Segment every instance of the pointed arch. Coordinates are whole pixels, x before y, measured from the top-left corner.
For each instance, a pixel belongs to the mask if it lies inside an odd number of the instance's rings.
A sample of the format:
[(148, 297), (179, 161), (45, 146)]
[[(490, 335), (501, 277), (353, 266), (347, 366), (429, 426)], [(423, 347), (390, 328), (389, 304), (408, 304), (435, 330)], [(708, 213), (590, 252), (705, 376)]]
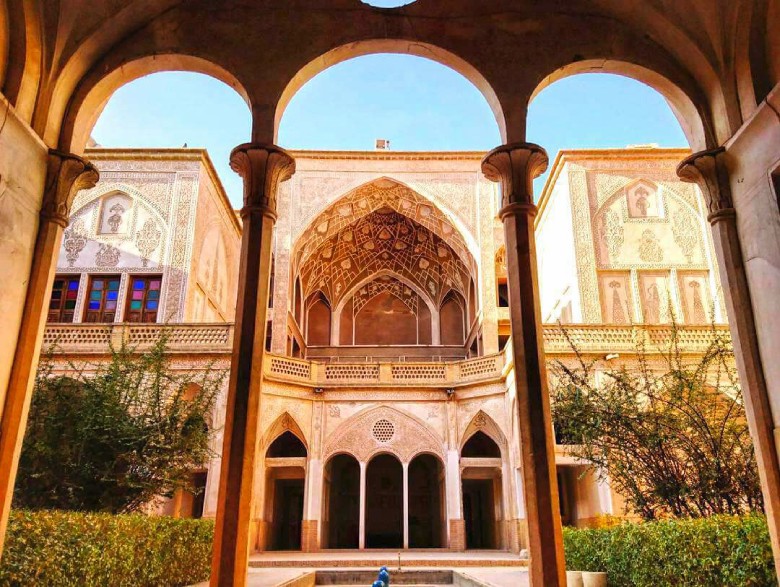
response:
[(337, 198), (309, 222), (296, 239), (291, 256), (294, 274), (303, 265), (319, 246), (341, 230), (382, 207), (388, 207), (418, 223), (446, 242), (455, 252), (472, 273), (476, 272), (478, 244), (457, 216), (440, 204), (404, 183), (388, 176), (381, 176), (351, 189)]
[(478, 432), (483, 433), (496, 443), (503, 455), (504, 455), (508, 445), (506, 437), (503, 432), (494, 419), (489, 416), (485, 411), (479, 410), (473, 417), (463, 433), (460, 444), (460, 451), (462, 451), (467, 442)]
[(308, 442), (303, 431), (293, 416), (287, 411), (283, 411), (267, 429), (263, 437), (262, 445), (264, 453), (276, 439), (286, 432), (290, 432), (300, 440), (309, 455), (310, 450)]

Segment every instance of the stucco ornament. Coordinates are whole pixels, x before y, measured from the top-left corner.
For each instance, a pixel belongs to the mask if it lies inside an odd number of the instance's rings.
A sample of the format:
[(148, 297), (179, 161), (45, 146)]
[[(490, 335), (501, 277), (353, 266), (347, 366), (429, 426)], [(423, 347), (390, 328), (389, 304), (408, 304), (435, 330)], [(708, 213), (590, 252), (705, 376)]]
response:
[(141, 229), (136, 234), (136, 245), (142, 256), (142, 266), (147, 268), (150, 254), (159, 246), (161, 235), (161, 231), (156, 227), (156, 223), (151, 219), (146, 219)]
[(117, 203), (110, 208), (111, 215), (108, 217), (107, 221), (110, 227), (111, 233), (117, 233), (120, 225), (121, 225), (123, 215), (126, 210), (121, 204)]
[(112, 245), (107, 243), (99, 245), (99, 249), (95, 257), (95, 263), (97, 267), (116, 267), (118, 264), (120, 256), (120, 250)]
[(80, 254), (87, 244), (86, 231), (82, 219), (77, 219), (64, 233), (64, 248), (66, 252), (66, 259), (69, 267), (73, 267), (78, 260)]
[(699, 232), (690, 215), (678, 210), (674, 215), (672, 219), (672, 231), (674, 240), (686, 258), (688, 263), (692, 263), (696, 246), (698, 243), (698, 236)]
[(642, 261), (657, 263), (662, 262), (663, 258), (663, 250), (658, 240), (658, 238), (653, 231), (648, 229), (643, 232), (639, 246), (639, 256)]

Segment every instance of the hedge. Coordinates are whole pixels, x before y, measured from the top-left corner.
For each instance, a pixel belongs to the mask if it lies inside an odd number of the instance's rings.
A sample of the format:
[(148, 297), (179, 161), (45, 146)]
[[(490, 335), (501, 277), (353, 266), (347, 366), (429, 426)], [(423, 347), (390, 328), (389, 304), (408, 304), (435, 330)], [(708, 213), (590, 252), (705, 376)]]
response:
[(742, 517), (720, 516), (699, 519), (666, 521), (637, 524), (626, 523), (604, 529), (564, 529), (567, 570), (606, 571), (610, 587), (705, 586), (765, 586), (776, 585), (772, 552), (765, 518), (757, 514)]
[(206, 520), (178, 519), (138, 515), (118, 515), (53, 511), (12, 511), (0, 568), (0, 585), (19, 586), (38, 585), (55, 586), (78, 585), (116, 587), (133, 586), (175, 586), (188, 585), (208, 579), (210, 569), (213, 522)]

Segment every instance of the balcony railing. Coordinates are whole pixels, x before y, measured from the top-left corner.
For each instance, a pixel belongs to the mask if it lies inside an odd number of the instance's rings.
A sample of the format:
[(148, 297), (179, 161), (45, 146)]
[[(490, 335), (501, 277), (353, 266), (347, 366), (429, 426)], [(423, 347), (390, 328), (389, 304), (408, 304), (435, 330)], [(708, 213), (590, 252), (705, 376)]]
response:
[[(406, 360), (378, 357), (374, 360), (336, 362), (299, 359), (268, 353), (264, 354), (264, 373), (269, 379), (325, 388), (336, 386), (377, 386), (454, 388), (477, 383), (501, 380), (512, 364), (511, 352), (507, 346), (507, 351), (472, 359), (440, 362)], [(148, 348), (163, 332), (167, 336), (170, 352), (179, 354), (198, 353), (230, 355), (233, 337), (233, 324), (184, 324), (168, 325), (146, 324), (52, 324), (47, 326), (44, 336), (44, 348), (54, 347), (56, 354), (105, 354), (110, 343), (117, 347), (123, 343), (141, 350)], [(667, 350), (673, 331), (669, 326), (556, 325), (545, 325), (543, 331), (545, 352), (550, 356), (559, 357), (573, 354), (572, 343), (581, 353), (594, 356), (616, 353), (631, 356), (640, 342), (650, 353)], [(705, 351), (713, 336), (713, 326), (680, 327), (678, 339), (683, 352), (695, 354)], [(727, 326), (715, 326), (714, 333), (728, 339), (729, 333)]]

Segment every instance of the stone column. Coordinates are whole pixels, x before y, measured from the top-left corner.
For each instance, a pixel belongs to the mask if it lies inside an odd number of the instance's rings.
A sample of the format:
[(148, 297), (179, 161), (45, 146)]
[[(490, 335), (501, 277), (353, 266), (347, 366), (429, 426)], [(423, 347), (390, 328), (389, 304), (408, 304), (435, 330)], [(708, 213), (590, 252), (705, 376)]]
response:
[(403, 477), (403, 548), (408, 550), (409, 546), (409, 462), (402, 463)]
[(227, 402), (219, 490), (212, 561), (211, 585), (243, 587), (246, 583), (249, 550), (250, 520), (253, 507), (253, 482), (258, 456), (262, 370), (272, 251), (272, 236), (275, 219), (278, 184), (292, 176), (296, 167), (291, 156), (276, 145), (247, 143), (234, 148), (230, 157), (231, 168), (244, 179), (244, 200), (241, 212), (243, 224), (235, 330)]
[(543, 349), (534, 230), (534, 218), (537, 210), (533, 200), (532, 181), (547, 168), (548, 158), (543, 148), (529, 143), (515, 143), (501, 146), (488, 153), (481, 164), (486, 178), (501, 184), (502, 204), (500, 215), (504, 225), (512, 341), (523, 478), (528, 524), (531, 584), (540, 587), (563, 587), (565, 583), (565, 567), (557, 483), (549, 397)]
[(47, 175), (26, 298), (14, 357), (0, 422), (0, 553), (9, 515), (20, 453), (25, 433), (30, 403), (38, 362), (56, 265), (64, 228), (68, 225), (71, 204), (77, 192), (95, 186), (99, 176), (97, 169), (89, 162), (78, 156), (49, 149), (47, 165)]
[(726, 161), (727, 154), (724, 147), (694, 153), (681, 162), (676, 171), (683, 181), (698, 184), (707, 205), (727, 313), (750, 431), (753, 439), (764, 498), (764, 503), (774, 553), (776, 573), (780, 576), (780, 541), (777, 536), (780, 529), (780, 465), (768, 392), (761, 360), (752, 304), (737, 227), (737, 216), (733, 205)]
[(365, 549), (365, 530), (366, 508), (366, 477), (367, 463), (363, 462), (360, 462), (360, 492), (359, 515), (359, 549), (361, 550)]

